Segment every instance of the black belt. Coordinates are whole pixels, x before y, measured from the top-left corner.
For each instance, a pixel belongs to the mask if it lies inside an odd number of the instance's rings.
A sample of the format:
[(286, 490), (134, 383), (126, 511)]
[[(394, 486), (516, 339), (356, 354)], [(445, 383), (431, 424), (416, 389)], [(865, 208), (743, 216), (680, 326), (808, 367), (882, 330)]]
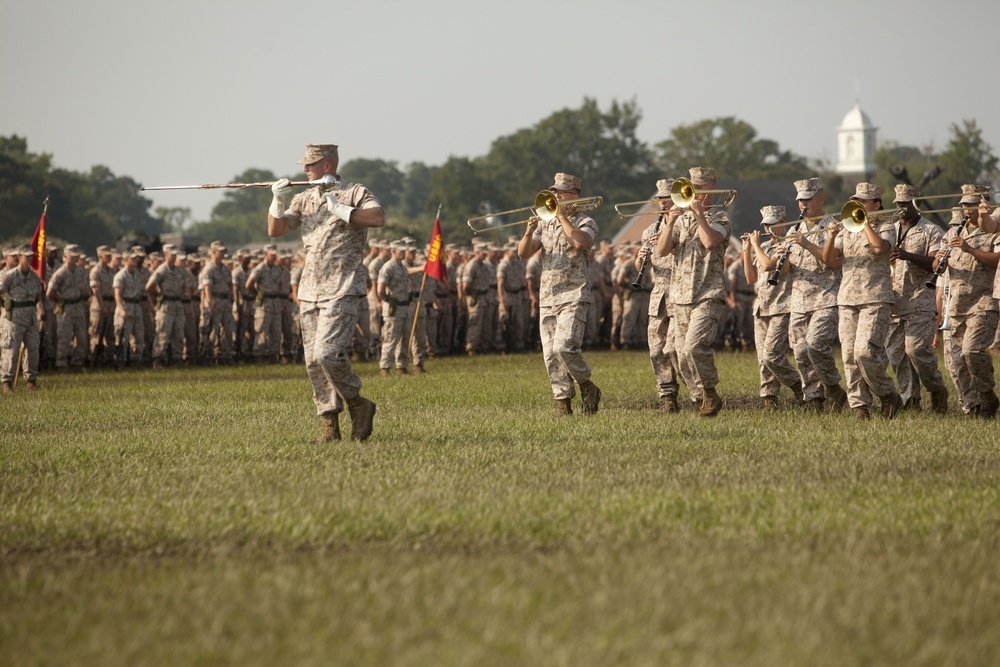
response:
[(177, 302), (181, 301), (181, 297), (177, 296), (163, 296), (162, 299), (167, 302)]
[(113, 296), (102, 296), (101, 298), (106, 302), (114, 302), (116, 298), (112, 295)]
[(79, 303), (83, 301), (82, 297), (75, 299), (66, 299), (62, 300), (62, 304), (65, 306), (78, 304)]
[(505, 285), (504, 289), (506, 292), (513, 293), (519, 293), (525, 290), (527, 288), (525, 287), (521, 287), (514, 289), (508, 289)]
[(182, 304), (190, 304), (192, 301), (192, 299), (188, 297), (181, 297), (180, 300)]
[(136, 304), (138, 304), (142, 302), (142, 298), (124, 298), (123, 296), (123, 301), (127, 303)]
[(36, 301), (10, 301), (10, 307), (11, 309), (27, 307), (32, 307), (36, 305)]
[(396, 306), (403, 306), (408, 305), (411, 303), (411, 299), (404, 300), (406, 301), (397, 300), (395, 303)]
[(229, 293), (212, 293), (213, 298), (227, 299), (231, 300), (233, 294)]
[(264, 294), (262, 299), (270, 299), (283, 298), (287, 298), (283, 295), (279, 294)]

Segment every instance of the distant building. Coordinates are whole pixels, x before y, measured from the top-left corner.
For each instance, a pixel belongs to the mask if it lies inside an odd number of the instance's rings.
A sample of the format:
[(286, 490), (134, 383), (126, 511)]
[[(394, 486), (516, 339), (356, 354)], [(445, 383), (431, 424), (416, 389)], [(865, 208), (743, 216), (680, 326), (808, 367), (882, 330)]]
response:
[(848, 180), (859, 182), (871, 179), (875, 171), (873, 160), (876, 144), (876, 128), (866, 114), (861, 109), (857, 103), (845, 116), (837, 130), (838, 136), (838, 156), (835, 172), (844, 176)]

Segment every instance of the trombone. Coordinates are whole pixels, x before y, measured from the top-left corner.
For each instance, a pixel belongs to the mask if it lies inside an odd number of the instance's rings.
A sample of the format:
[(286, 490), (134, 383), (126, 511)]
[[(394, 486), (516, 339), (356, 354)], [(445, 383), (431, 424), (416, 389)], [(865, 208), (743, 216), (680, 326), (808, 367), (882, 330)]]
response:
[[(270, 182), (238, 183), (165, 186), (141, 187), (139, 191), (153, 191), (199, 189), (242, 189), (254, 187), (259, 188), (271, 187), (275, 182)], [(311, 186), (320, 185), (327, 191), (340, 182), (333, 174), (326, 174), (319, 179), (306, 181), (293, 181), (289, 182), (290, 186)]]
[(737, 194), (736, 190), (717, 189), (711, 190), (697, 190), (689, 179), (681, 177), (676, 179), (671, 185), (670, 196), (675, 205), (681, 208), (685, 208), (689, 207), (697, 196), (707, 194), (725, 194), (726, 196), (722, 204), (714, 205), (717, 207), (728, 207), (736, 198)]
[(478, 228), (474, 223), (481, 221), (488, 221), (496, 217), (504, 216), (531, 210), (532, 215), (547, 221), (555, 218), (559, 207), (562, 206), (570, 214), (597, 209), (604, 199), (600, 196), (596, 196), (560, 201), (552, 190), (542, 190), (536, 195), (533, 206), (524, 207), (496, 213), (490, 213), (474, 217), (467, 220), (468, 225), (474, 234), (528, 223), (530, 219), (499, 225), (488, 225)]

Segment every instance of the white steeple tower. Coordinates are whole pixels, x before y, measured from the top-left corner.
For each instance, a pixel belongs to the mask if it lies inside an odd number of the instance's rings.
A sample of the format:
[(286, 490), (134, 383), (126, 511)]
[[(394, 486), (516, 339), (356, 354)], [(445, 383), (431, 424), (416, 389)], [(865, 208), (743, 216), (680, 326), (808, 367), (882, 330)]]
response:
[(875, 150), (876, 136), (876, 128), (868, 117), (857, 104), (847, 113), (837, 130), (838, 134), (838, 158), (835, 171), (839, 174), (863, 176), (874, 174), (875, 168), (872, 158)]

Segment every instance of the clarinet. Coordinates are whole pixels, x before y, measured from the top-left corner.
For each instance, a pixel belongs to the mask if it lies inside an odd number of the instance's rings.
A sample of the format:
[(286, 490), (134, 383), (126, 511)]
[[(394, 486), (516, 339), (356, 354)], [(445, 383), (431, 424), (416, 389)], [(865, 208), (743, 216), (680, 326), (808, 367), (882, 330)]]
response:
[[(767, 284), (771, 286), (777, 285), (780, 279), (780, 272), (788, 258), (791, 251), (791, 244), (789, 243), (778, 260), (776, 267), (769, 278), (767, 280)], [(801, 221), (805, 216), (805, 210), (802, 210), (798, 219)]]
[[(636, 279), (631, 285), (633, 289), (642, 289), (643, 275), (645, 271), (648, 259), (652, 251), (652, 246), (650, 243), (649, 247), (649, 251), (643, 258), (638, 271), (638, 275)], [(663, 214), (662, 213), (658, 215), (658, 217), (653, 229), (653, 236), (657, 233), (659, 229)]]
[[(945, 269), (952, 247), (948, 246), (940, 260), (937, 267), (926, 284), (926, 288), (936, 288), (936, 284), (939, 277)], [(969, 220), (969, 215), (964, 215), (956, 231), (956, 237), (961, 236)]]

